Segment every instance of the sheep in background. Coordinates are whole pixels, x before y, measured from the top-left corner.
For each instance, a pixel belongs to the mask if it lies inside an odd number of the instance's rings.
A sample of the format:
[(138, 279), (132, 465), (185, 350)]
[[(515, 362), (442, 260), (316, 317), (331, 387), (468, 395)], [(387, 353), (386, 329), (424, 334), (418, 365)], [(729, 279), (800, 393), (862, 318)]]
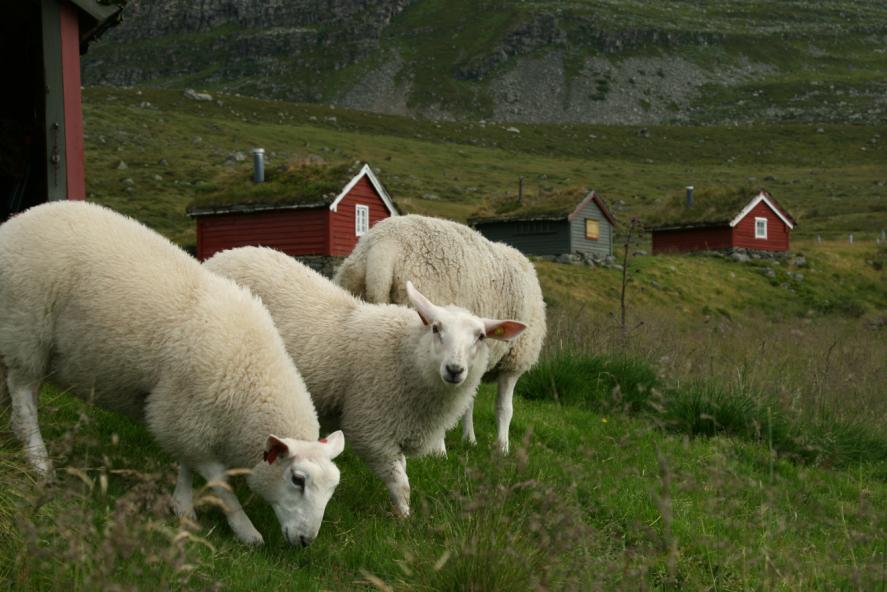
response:
[[(498, 379), (497, 405), (498, 447), (505, 454), (509, 449), (509, 428), (513, 412), (513, 392), (519, 377), (537, 362), (546, 332), (545, 304), (534, 267), (519, 251), (501, 243), (492, 242), (467, 226), (446, 220), (416, 215), (405, 215), (382, 220), (361, 238), (355, 249), (339, 268), (334, 281), (353, 294), (375, 303), (407, 303), (407, 296), (402, 287), (408, 278), (433, 301), (461, 306), (487, 318), (519, 318), (529, 327), (518, 339), (491, 346), (485, 380)], [(472, 444), (476, 443), (473, 422), (473, 400), (464, 416), (463, 437)]]
[(45, 476), (51, 475), (51, 465), (37, 420), (37, 396), (46, 379), (102, 406), (146, 422), (159, 444), (181, 464), (173, 502), (177, 514), (193, 516), (192, 470), (203, 476), (224, 504), (228, 522), (240, 541), (256, 545), (264, 541), (225, 482), (227, 469), (252, 467), (248, 486), (273, 507), (288, 543), (306, 545), (316, 537), (327, 503), (339, 481), (339, 471), (331, 461), (343, 450), (344, 438), (339, 432), (318, 443), (319, 425), (311, 399), (266, 309), (246, 290), (207, 271), (172, 243), (135, 221), (100, 206), (79, 202), (56, 202), (34, 207), (0, 226), (0, 367), (11, 394), (13, 430), (24, 444), (30, 462)]
[(221, 252), (203, 263), (206, 268), (245, 286), (262, 299), (275, 321), (289, 352), (305, 379), (321, 418), (338, 421), (350, 444), (386, 484), (397, 514), (408, 516), (410, 490), (404, 455), (418, 455), (434, 451), (441, 442), (445, 431), (454, 426), (471, 401), (487, 365), (488, 341), (513, 339), (526, 327), (515, 321), (482, 319), (459, 307), (434, 305), (407, 282), (408, 300), (416, 310), (404, 306), (365, 304), (321, 275), (283, 253), (266, 248), (246, 247)]

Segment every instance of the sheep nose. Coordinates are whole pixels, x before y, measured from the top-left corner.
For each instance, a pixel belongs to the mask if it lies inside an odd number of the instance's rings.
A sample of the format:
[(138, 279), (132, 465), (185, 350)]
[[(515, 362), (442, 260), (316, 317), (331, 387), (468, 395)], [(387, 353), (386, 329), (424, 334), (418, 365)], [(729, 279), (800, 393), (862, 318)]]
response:
[(463, 366), (455, 364), (450, 364), (446, 365), (447, 372), (453, 377), (458, 377), (463, 373), (465, 369)]
[(300, 535), (299, 539), (301, 544), (303, 548), (308, 546), (312, 543), (314, 539), (312, 538), (307, 537), (303, 535)]

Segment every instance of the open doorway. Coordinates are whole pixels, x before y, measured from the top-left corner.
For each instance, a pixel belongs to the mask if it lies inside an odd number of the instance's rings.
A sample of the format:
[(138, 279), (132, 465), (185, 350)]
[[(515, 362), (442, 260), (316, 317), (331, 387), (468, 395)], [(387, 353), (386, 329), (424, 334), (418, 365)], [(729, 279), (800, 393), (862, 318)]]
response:
[(46, 94), (42, 40), (41, 3), (35, 0), (19, 0), (4, 7), (4, 18), (0, 20), (0, 55), (4, 56), (4, 67), (8, 82), (7, 91), (0, 94), (0, 221), (46, 200), (47, 190), (45, 108)]

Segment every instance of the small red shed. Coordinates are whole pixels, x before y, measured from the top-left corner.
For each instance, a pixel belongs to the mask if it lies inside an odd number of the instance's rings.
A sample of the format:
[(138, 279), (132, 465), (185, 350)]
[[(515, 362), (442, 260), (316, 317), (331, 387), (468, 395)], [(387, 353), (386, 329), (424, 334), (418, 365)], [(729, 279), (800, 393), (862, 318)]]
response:
[(197, 258), (203, 260), (222, 250), (243, 246), (268, 246), (293, 256), (343, 257), (349, 255), (360, 237), (379, 221), (398, 213), (387, 191), (368, 164), (358, 167), (309, 163), (295, 163), (276, 173), (270, 172), (266, 183), (256, 184), (241, 178), (239, 186), (228, 187), (197, 199), (188, 207), (188, 214), (197, 221)]
[(767, 191), (761, 190), (751, 198), (745, 190), (735, 194), (720, 193), (694, 196), (690, 191), (686, 201), (672, 199), (658, 217), (658, 224), (651, 227), (652, 249), (653, 254), (739, 248), (769, 251), (787, 251), (789, 247), (789, 236), (797, 221)]
[(120, 4), (101, 4), (96, 0), (16, 0), (4, 3), (0, 29), (0, 52), (5, 58), (5, 77), (11, 85), (6, 92), (0, 94), (0, 221), (32, 206), (50, 200), (85, 199), (83, 128), (81, 103), (80, 55), (86, 52), (88, 44), (105, 30), (120, 21)]

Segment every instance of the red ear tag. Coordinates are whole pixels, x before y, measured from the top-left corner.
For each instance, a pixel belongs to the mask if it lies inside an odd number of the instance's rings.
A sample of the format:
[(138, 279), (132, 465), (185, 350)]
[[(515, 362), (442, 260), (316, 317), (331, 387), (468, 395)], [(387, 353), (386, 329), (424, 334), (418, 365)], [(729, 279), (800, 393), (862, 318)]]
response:
[(505, 332), (503, 327), (499, 326), (501, 327), (497, 327), (497, 328), (494, 332), (495, 335), (500, 336)]
[(319, 440), (320, 443), (325, 444), (327, 443), (327, 439), (325, 438), (323, 438)]

